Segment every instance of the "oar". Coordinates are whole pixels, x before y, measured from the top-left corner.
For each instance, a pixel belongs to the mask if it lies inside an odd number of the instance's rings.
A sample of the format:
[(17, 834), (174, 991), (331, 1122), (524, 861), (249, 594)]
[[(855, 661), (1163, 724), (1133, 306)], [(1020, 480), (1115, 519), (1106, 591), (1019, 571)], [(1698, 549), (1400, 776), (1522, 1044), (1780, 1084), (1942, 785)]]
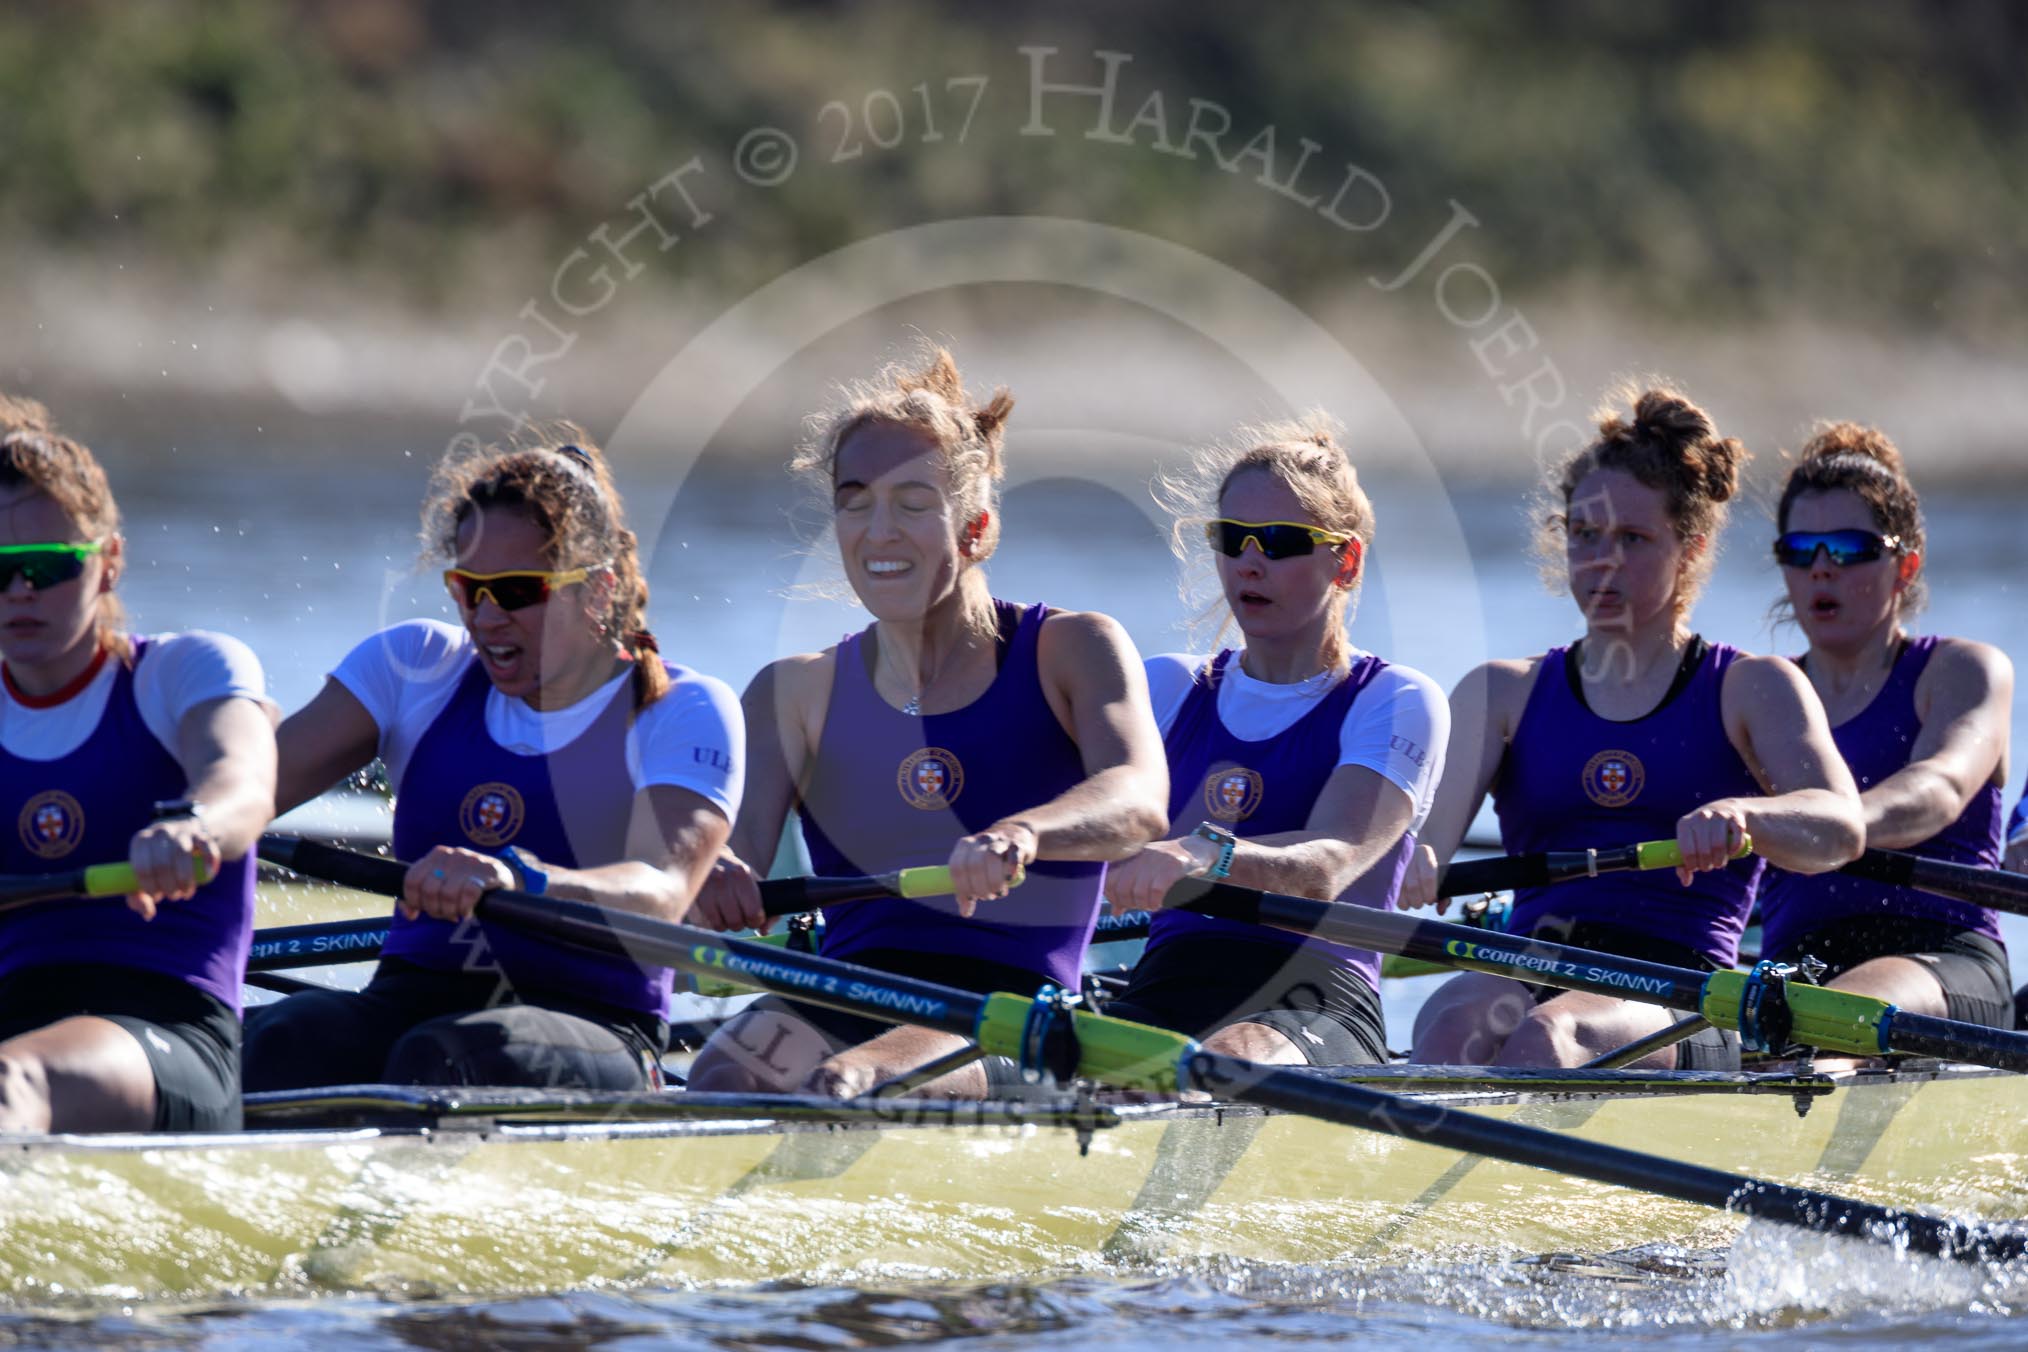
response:
[[(1044, 996), (984, 995), (582, 903), (501, 890), (483, 896), (475, 913), (566, 944), (703, 974), (728, 973), (747, 983), (837, 1010), (938, 1030), (975, 1040), (982, 1049), (1067, 1078), (1075, 1074), (1124, 1088), (1166, 1092), (1195, 1088), (1223, 1098), (1534, 1166), (1821, 1232), (1847, 1235), (1928, 1254), (1977, 1261), (2009, 1260), (2028, 1253), (2028, 1236), (2017, 1230), (1921, 1215), (1561, 1135), (1288, 1069), (1268, 1067), (1209, 1052), (1182, 1034), (1074, 1010)], [(316, 872), (314, 861), (304, 858), (302, 872)], [(330, 880), (357, 885), (351, 875)]]
[(70, 897), (105, 898), (130, 894), (140, 889), (131, 863), (119, 862), (95, 865), (69, 871), (46, 874), (0, 876), (0, 911)]
[[(840, 877), (796, 877), (764, 880), (758, 886), (766, 913), (773, 917), (812, 911), (836, 903), (886, 897), (920, 898), (947, 894), (953, 889), (949, 869), (941, 866), (911, 867), (880, 875)], [(362, 891), (399, 896), (408, 865), (392, 860), (289, 836), (270, 834), (262, 836), (258, 848), (261, 860)]]
[[(1537, 939), (1523, 939), (1364, 906), (1321, 901), (1222, 884), (1185, 883), (1170, 892), (1177, 905), (1211, 915), (1292, 930), (1334, 942), (1557, 987), (1635, 1000), (1702, 1015), (1715, 1025), (1738, 1031), (1749, 1048), (1775, 1051), (1790, 1043), (1861, 1056), (1903, 1053), (1957, 1060), (2011, 1070), (2028, 1070), (2028, 1034), (1906, 1012), (1875, 997), (1795, 982), (1763, 963), (1750, 970), (1699, 971), (1615, 956)], [(1656, 842), (1640, 847), (1656, 868), (1673, 866), (1674, 842)]]
[[(1444, 897), (1510, 891), (1520, 888), (1539, 887), (1612, 872), (1675, 868), (1682, 859), (1675, 841), (1650, 841), (1616, 847), (1509, 855), (1452, 863), (1442, 872), (1437, 895)], [(1733, 857), (1740, 858), (1751, 852), (1751, 841), (1743, 842)]]
[(2028, 875), (1928, 858), (1901, 851), (1868, 849), (1857, 859), (1840, 867), (1839, 872), (1881, 883), (1910, 887), (1968, 902), (1993, 910), (2028, 916)]
[[(73, 870), (48, 874), (0, 876), (0, 912), (54, 900), (76, 897), (100, 899), (129, 895), (140, 891), (140, 886), (132, 865), (125, 861), (87, 866)], [(197, 880), (201, 883), (210, 880), (200, 861)]]

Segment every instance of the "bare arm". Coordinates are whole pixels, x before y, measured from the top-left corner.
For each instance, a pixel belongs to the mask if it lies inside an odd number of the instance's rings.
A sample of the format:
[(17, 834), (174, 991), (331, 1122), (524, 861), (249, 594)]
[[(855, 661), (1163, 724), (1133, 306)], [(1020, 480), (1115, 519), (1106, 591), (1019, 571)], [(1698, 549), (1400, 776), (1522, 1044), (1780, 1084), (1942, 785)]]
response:
[(1861, 793), (1868, 845), (1879, 848), (1903, 849), (1929, 839), (1960, 818), (1975, 795), (1993, 783), (2004, 783), (2014, 674), (2008, 657), (1985, 644), (1948, 639), (1939, 645), (1918, 683), (1916, 694), (1922, 722), (1908, 765)]
[(1686, 859), (1700, 867), (1715, 867), (1726, 859), (1723, 835), (1715, 841), (1685, 839), (1694, 817), (1709, 823), (1730, 822), (1751, 834), (1756, 852), (1783, 869), (1805, 874), (1826, 872), (1858, 856), (1866, 840), (1856, 785), (1834, 743), (1820, 702), (1794, 664), (1771, 657), (1742, 657), (1727, 672), (1720, 700), (1729, 737), (1765, 790), (1766, 797), (1720, 800), (1686, 816), (1678, 828)]
[(377, 753), (379, 729), (363, 704), (339, 681), (328, 678), (318, 694), (302, 709), (285, 719), (273, 737), (280, 752), (274, 804), (276, 816), (312, 800), (370, 762)]
[(1085, 778), (1050, 801), (1026, 809), (958, 842), (950, 858), (956, 897), (967, 915), (973, 903), (1005, 894), (1018, 869), (1037, 859), (1115, 861), (1129, 856), (1165, 829), (1168, 789), (1166, 757), (1153, 719), (1142, 661), (1122, 628), (1107, 615), (1066, 612), (1048, 617), (1038, 641), (1040, 675), (1050, 706), (1079, 747)]
[(626, 844), (628, 859), (588, 869), (549, 869), (548, 894), (672, 921), (681, 921), (728, 838), (732, 827), (717, 804), (692, 790), (672, 785), (653, 785), (636, 796)]
[(187, 777), (188, 795), (202, 806), (202, 817), (159, 821), (135, 833), (129, 855), (141, 885), (130, 904), (145, 917), (152, 917), (158, 899), (187, 899), (198, 888), (196, 861), (202, 860), (207, 875), (215, 875), (223, 861), (244, 859), (274, 814), (276, 759), (274, 726), (270, 708), (249, 698), (229, 697), (207, 701), (187, 711), (177, 726), (177, 760)]
[(1465, 675), (1450, 696), (1451, 733), (1436, 796), (1396, 901), (1404, 909), (1436, 904), (1447, 911), (1449, 902), (1436, 897), (1439, 875), (1459, 847), (1496, 780), (1508, 746), (1533, 687), (1540, 664), (1540, 658), (1488, 661)]
[[(1268, 834), (1236, 842), (1228, 880), (1243, 886), (1321, 899), (1335, 899), (1392, 851), (1414, 816), (1409, 795), (1384, 776), (1362, 765), (1339, 765), (1321, 791), (1303, 830)], [(1183, 878), (1198, 875), (1211, 861), (1202, 857), (1211, 847), (1203, 841), (1157, 840), (1108, 872), (1105, 894), (1116, 910), (1158, 908), (1171, 887)]]
[(1035, 859), (1110, 860), (1124, 858), (1167, 827), (1167, 760), (1153, 719), (1142, 661), (1122, 628), (1108, 616), (1065, 612), (1048, 618), (1039, 641), (1041, 676), (1050, 701), (1078, 745), (1086, 778), (1054, 799), (1019, 813), (1015, 819), (1035, 834)]
[(788, 816), (798, 802), (816, 743), (815, 730), (827, 705), (835, 662), (832, 653), (794, 656), (771, 663), (755, 676), (742, 696), (742, 711), (747, 731), (748, 763), (745, 788), (728, 845), (707, 871), (689, 917), (689, 922), (715, 929), (766, 931), (769, 925), (757, 885), (775, 857)]

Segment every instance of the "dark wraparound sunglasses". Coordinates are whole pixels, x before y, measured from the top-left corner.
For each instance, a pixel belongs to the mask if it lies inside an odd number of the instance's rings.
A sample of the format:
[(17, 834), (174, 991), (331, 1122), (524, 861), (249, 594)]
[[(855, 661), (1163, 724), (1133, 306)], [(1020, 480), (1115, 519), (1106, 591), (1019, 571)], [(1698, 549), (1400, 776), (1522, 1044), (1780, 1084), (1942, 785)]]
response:
[(1823, 550), (1833, 564), (1840, 567), (1879, 560), (1886, 553), (1900, 551), (1900, 538), (1854, 528), (1820, 532), (1792, 531), (1779, 536), (1773, 546), (1774, 556), (1782, 566), (1803, 569), (1811, 567), (1819, 550)]
[(10, 587), (17, 576), (23, 578), (36, 590), (44, 590), (77, 578), (84, 571), (86, 559), (102, 550), (104, 543), (39, 542), (35, 543), (0, 546), (0, 591)]
[(1247, 522), (1228, 519), (1215, 519), (1205, 523), (1207, 540), (1215, 551), (1232, 558), (1240, 558), (1248, 540), (1252, 540), (1266, 559), (1275, 560), (1311, 554), (1319, 545), (1338, 546), (1355, 541), (1356, 537), (1301, 523), (1283, 522)]

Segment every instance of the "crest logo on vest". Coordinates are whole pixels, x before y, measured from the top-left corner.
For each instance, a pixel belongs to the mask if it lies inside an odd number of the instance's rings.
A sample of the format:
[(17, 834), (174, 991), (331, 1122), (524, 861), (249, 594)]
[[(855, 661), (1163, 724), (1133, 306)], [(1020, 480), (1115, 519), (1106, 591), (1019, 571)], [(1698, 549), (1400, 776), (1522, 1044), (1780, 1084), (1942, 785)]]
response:
[(964, 771), (961, 763), (951, 751), (939, 747), (928, 747), (913, 753), (902, 761), (897, 772), (897, 787), (904, 801), (912, 807), (923, 810), (939, 810), (949, 808), (964, 788)]
[(1243, 766), (1225, 766), (1213, 769), (1204, 782), (1203, 797), (1206, 811), (1213, 817), (1230, 822), (1237, 822), (1245, 819), (1258, 809), (1264, 794), (1264, 782), (1260, 774)]
[(1600, 807), (1614, 808), (1626, 806), (1637, 798), (1645, 784), (1645, 770), (1638, 757), (1624, 750), (1605, 750), (1592, 757), (1582, 772), (1582, 786), (1588, 798)]
[(68, 855), (81, 843), (85, 828), (85, 815), (79, 801), (61, 790), (50, 790), (36, 795), (25, 802), (18, 819), (18, 833), (23, 846), (39, 858), (54, 859)]
[(512, 841), (525, 821), (525, 805), (521, 794), (511, 785), (497, 781), (480, 784), (467, 794), (459, 809), (459, 827), (473, 843), (486, 848), (496, 848)]

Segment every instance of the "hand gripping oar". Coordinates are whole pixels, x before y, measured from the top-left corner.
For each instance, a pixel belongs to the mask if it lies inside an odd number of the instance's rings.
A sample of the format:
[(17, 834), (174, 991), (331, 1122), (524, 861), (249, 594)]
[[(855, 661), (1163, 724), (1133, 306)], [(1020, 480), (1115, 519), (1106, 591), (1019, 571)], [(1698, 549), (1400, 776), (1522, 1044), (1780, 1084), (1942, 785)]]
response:
[[(1792, 1043), (1864, 1057), (1896, 1052), (1963, 1061), (2011, 1070), (2028, 1070), (2028, 1034), (1910, 1013), (1877, 998), (1791, 980), (1792, 970), (1767, 962), (1748, 970), (1698, 971), (1631, 959), (1536, 939), (1525, 939), (1363, 906), (1320, 901), (1233, 886), (1185, 881), (1171, 891), (1172, 904), (1224, 918), (1274, 926), (1353, 946), (1558, 987), (1635, 1000), (1702, 1015), (1716, 1026), (1735, 1030), (1753, 1050), (1778, 1050)], [(1640, 846), (1656, 867), (1673, 866), (1673, 841)]]
[[(1675, 841), (1649, 841), (1617, 847), (1510, 855), (1451, 863), (1442, 873), (1437, 895), (1450, 897), (1544, 886), (1610, 872), (1657, 870), (1676, 867), (1681, 861), (1680, 849)], [(1743, 842), (1733, 857), (1744, 858), (1752, 849), (1750, 840)]]
[[(1046, 988), (1039, 996), (982, 995), (629, 913), (502, 890), (482, 897), (477, 915), (561, 942), (701, 974), (720, 974), (832, 1009), (938, 1030), (975, 1040), (982, 1049), (1063, 1078), (1082, 1076), (1112, 1085), (1163, 1092), (1196, 1088), (1224, 1098), (1636, 1189), (1820, 1232), (1841, 1234), (1954, 1259), (2003, 1262), (2028, 1254), (2028, 1235), (2017, 1230), (1923, 1215), (1565, 1136), (1289, 1069), (1273, 1068), (1206, 1051), (1181, 1034), (1071, 1009)], [(314, 859), (303, 859), (299, 871), (316, 872)]]
[[(0, 912), (45, 902), (77, 897), (99, 899), (129, 895), (142, 890), (131, 863), (122, 861), (89, 866), (69, 871), (47, 874), (0, 876)], [(197, 880), (201, 884), (210, 880), (200, 861)]]

